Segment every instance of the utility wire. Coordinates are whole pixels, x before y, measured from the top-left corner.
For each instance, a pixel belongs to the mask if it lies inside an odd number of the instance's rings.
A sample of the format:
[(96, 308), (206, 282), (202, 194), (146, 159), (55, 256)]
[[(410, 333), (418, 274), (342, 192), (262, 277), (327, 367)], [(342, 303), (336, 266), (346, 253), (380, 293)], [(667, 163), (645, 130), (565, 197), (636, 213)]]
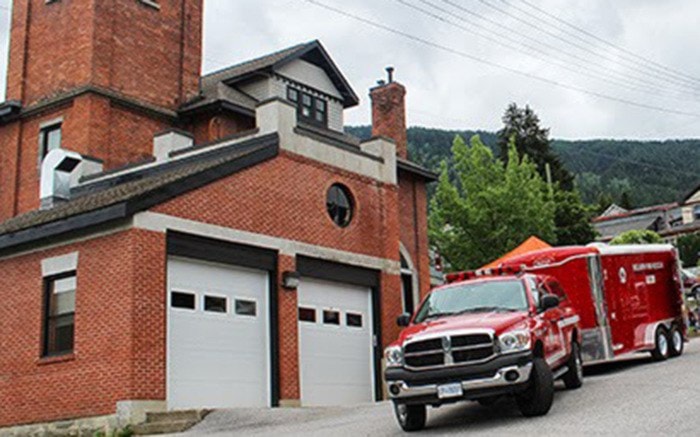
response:
[[(498, 38), (503, 39), (536, 53), (541, 56), (529, 53), (527, 55), (576, 74), (596, 79), (638, 92), (659, 97), (669, 98), (697, 103), (696, 99), (689, 98), (685, 93), (678, 96), (668, 94), (664, 89), (647, 86), (642, 86), (630, 83), (629, 78), (623, 76), (619, 79), (609, 76), (593, 68), (589, 67), (589, 63), (579, 63), (568, 61), (544, 51), (535, 46), (520, 41), (507, 35), (503, 35), (477, 22), (471, 21), (427, 0), (417, 0), (425, 5), (468, 24), (472, 27), (459, 24), (420, 6), (412, 4), (405, 0), (394, 0), (397, 2), (436, 20), (457, 28), (465, 32), (473, 34), (521, 54), (521, 50), (510, 44), (502, 42)], [(475, 27), (483, 30), (494, 37), (474, 30)], [(555, 63), (553, 59), (560, 61)]]
[[(633, 57), (627, 55), (619, 49), (614, 49), (607, 45), (602, 48), (608, 52), (624, 59), (643, 68), (649, 68), (662, 74), (667, 75), (695, 87), (700, 86), (700, 81), (693, 79), (689, 79), (683, 75), (676, 74), (675, 72), (666, 68), (660, 68), (646, 61), (640, 61)], [(588, 45), (592, 42), (589, 37), (581, 36), (580, 34), (546, 20), (543, 20), (543, 17), (531, 12), (526, 9), (510, 3), (506, 0), (501, 0), (506, 6), (530, 17), (536, 21), (537, 25), (545, 25), (558, 32), (562, 32), (583, 43)]]
[(432, 48), (456, 55), (479, 63), (503, 70), (544, 83), (595, 97), (620, 103), (640, 108), (652, 110), (664, 113), (699, 118), (699, 113), (690, 112), (657, 106), (617, 97), (606, 94), (588, 90), (584, 88), (571, 85), (523, 71), (461, 51), (414, 35), (388, 26), (379, 22), (351, 13), (345, 11), (317, 0), (305, 0), (306, 2), (327, 10), (373, 27), (402, 37)]
[[(588, 47), (579, 44), (550, 31), (546, 30), (540, 26), (516, 15), (505, 9), (499, 7), (485, 0), (477, 0), (481, 3), (494, 10), (495, 10), (540, 32), (565, 43), (566, 44), (593, 55), (594, 56), (616, 64), (619, 63), (616, 59), (603, 55)], [(648, 71), (638, 68), (634, 64), (626, 66), (629, 69), (648, 76), (656, 76), (658, 80), (684, 88), (696, 94), (700, 89), (697, 85), (691, 86), (675, 78), (660, 74), (654, 71)], [(459, 9), (465, 9), (461, 6), (450, 0), (441, 0)]]
[[(627, 54), (641, 61), (654, 65), (659, 68), (694, 81), (700, 81), (700, 78), (692, 76), (639, 55), (620, 46), (614, 44), (584, 29), (558, 17), (551, 13), (526, 0), (518, 0), (548, 17), (564, 25), (614, 49)], [(506, 0), (501, 0), (506, 4)]]
[[(556, 53), (560, 53), (568, 57), (581, 62), (585, 65), (595, 65), (591, 60), (569, 51), (562, 51), (561, 49), (530, 35), (530, 34), (513, 29), (508, 29), (509, 32), (519, 36), (535, 44), (548, 48)], [(445, 3), (462, 12), (478, 19), (489, 23), (499, 29), (503, 29), (503, 24), (496, 20), (490, 18), (454, 3), (447, 0), (441, 0)], [(664, 89), (659, 88), (659, 86), (656, 82), (643, 77), (629, 76), (623, 75), (623, 79), (627, 81), (632, 80), (661, 91), (668, 90), (676, 90), (670, 87), (662, 85)], [(620, 75), (621, 74), (608, 69), (608, 73)], [(466, 20), (463, 16), (456, 15), (456, 17)], [(424, 3), (426, 0), (418, 0)]]

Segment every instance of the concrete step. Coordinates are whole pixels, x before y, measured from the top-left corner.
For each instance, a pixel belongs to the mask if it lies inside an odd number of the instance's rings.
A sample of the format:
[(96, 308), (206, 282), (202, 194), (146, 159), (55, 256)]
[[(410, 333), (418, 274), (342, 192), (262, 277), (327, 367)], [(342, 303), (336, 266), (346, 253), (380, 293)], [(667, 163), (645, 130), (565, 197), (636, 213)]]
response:
[(179, 421), (201, 421), (206, 415), (209, 412), (205, 410), (184, 410), (180, 411), (154, 412), (146, 413), (146, 423), (157, 423)]
[(168, 421), (149, 423), (148, 422), (133, 426), (132, 429), (134, 435), (149, 435), (164, 434), (179, 433), (187, 430), (198, 423), (199, 419), (195, 421), (191, 420), (176, 420), (174, 421)]

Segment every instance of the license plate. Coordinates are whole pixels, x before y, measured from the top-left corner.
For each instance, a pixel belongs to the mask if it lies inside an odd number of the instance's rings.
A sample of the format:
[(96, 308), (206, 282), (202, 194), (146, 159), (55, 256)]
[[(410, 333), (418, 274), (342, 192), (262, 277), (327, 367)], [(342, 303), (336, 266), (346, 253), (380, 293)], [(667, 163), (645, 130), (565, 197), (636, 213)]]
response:
[(463, 395), (463, 391), (461, 383), (455, 383), (453, 384), (438, 385), (438, 398), (443, 399), (447, 398), (460, 397)]

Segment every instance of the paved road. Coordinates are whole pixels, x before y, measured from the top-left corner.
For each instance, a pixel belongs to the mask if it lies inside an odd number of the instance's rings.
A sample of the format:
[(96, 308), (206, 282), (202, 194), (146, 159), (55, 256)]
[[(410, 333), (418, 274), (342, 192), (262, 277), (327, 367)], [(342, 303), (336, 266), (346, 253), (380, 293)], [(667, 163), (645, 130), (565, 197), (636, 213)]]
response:
[[(471, 402), (428, 410), (428, 428), (420, 434), (433, 435), (447, 435), (467, 432), (471, 435), (565, 436), (594, 435), (700, 435), (700, 338), (686, 345), (686, 352), (682, 357), (656, 364), (645, 357), (587, 369), (584, 387), (575, 391), (567, 391), (558, 384), (553, 407), (546, 417), (531, 419), (522, 418), (513, 401), (504, 400), (489, 408)], [(213, 413), (203, 422), (189, 431), (190, 435), (223, 435), (332, 436), (389, 436), (402, 434), (397, 426), (389, 402), (348, 408), (329, 408), (217, 411)]]

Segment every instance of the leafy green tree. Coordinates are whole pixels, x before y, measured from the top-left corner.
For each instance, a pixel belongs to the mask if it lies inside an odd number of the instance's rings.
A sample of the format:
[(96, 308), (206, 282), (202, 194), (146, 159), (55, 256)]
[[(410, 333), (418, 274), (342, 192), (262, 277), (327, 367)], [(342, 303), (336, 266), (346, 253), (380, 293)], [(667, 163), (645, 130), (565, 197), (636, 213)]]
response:
[(660, 236), (656, 232), (648, 230), (631, 230), (618, 235), (609, 243), (613, 245), (632, 244), (657, 244), (663, 242)]
[(595, 207), (586, 206), (581, 200), (577, 191), (565, 191), (557, 188), (554, 196), (555, 206), (556, 242), (560, 245), (583, 245), (594, 241), (597, 235), (597, 233), (591, 223), (591, 219), (595, 216)]
[(682, 236), (678, 238), (677, 245), (680, 257), (685, 267), (688, 267), (700, 265), (700, 232)]
[(501, 157), (505, 162), (508, 158), (510, 141), (514, 140), (519, 156), (528, 155), (535, 164), (542, 178), (546, 180), (546, 166), (549, 164), (553, 181), (559, 184), (562, 189), (569, 191), (574, 188), (574, 177), (564, 166), (557, 155), (552, 151), (549, 136), (549, 129), (540, 127), (540, 121), (538, 117), (530, 107), (520, 108), (515, 103), (511, 103), (506, 110), (503, 119), (504, 127), (498, 133), (498, 143), (500, 147)]
[(478, 137), (474, 136), (469, 147), (461, 137), (456, 136), (452, 148), (455, 177), (455, 183), (449, 176), (447, 163), (443, 162), (439, 182), (431, 202), (431, 210), (429, 218), (429, 232), (432, 244), (436, 246), (445, 260), (452, 268), (461, 270), (477, 268), (499, 257), (519, 244), (533, 234), (550, 242), (555, 242), (554, 214), (555, 206), (549, 194), (545, 183), (538, 173), (535, 166), (527, 157), (519, 158), (514, 143), (510, 147), (508, 163), (504, 165)]

